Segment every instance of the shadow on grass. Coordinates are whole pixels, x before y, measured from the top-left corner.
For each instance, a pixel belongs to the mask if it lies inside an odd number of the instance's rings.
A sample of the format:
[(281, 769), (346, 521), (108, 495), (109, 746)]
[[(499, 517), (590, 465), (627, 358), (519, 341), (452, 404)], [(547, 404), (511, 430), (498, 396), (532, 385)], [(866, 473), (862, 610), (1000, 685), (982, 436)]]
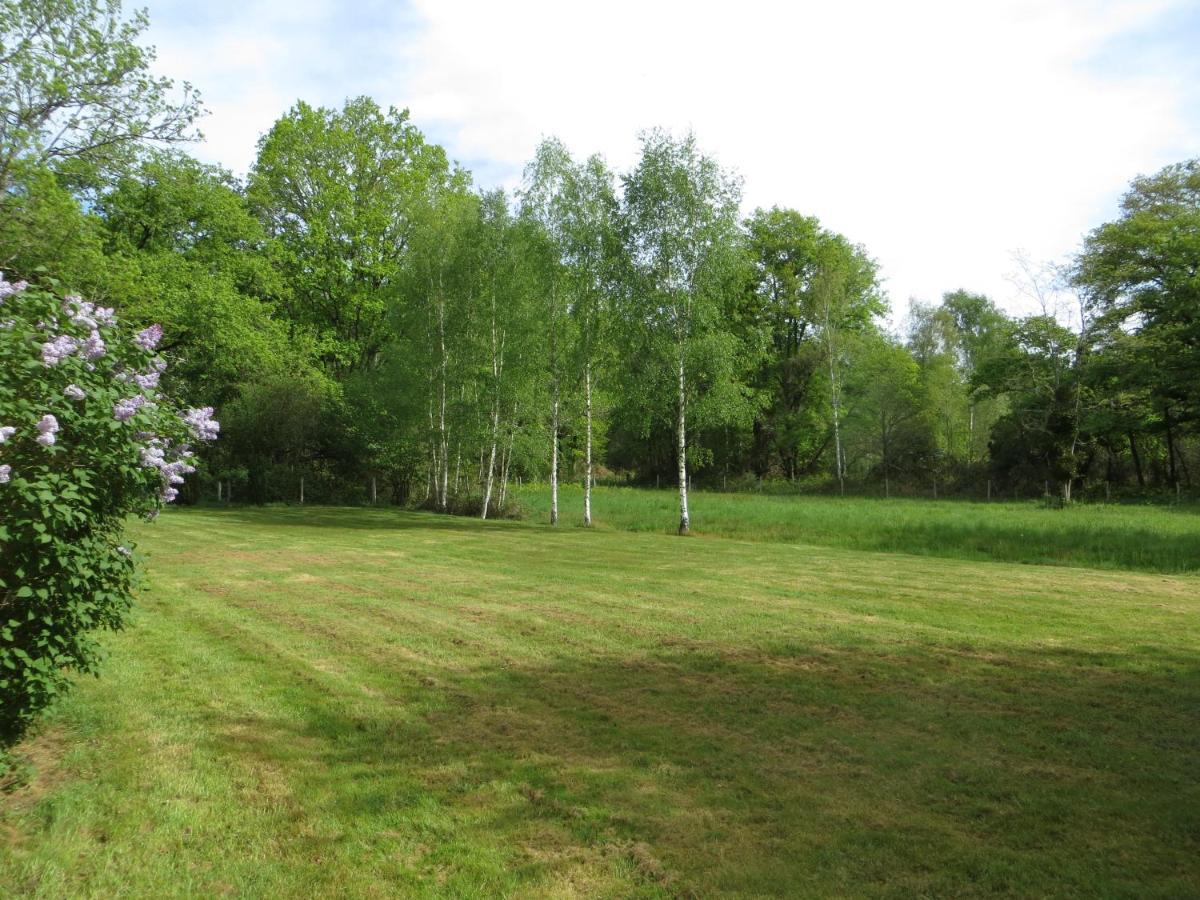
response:
[(432, 671), (433, 678), (397, 671), (394, 698), (364, 706), (330, 694), (296, 707), (294, 719), (211, 724), (219, 752), (283, 768), (304, 798), (319, 798), (320, 813), (351, 825), (398, 820), (426, 835), (425, 864), (434, 868), (467, 866), (465, 849), (478, 841), (507, 848), (506, 871), (530, 882), (558, 872), (567, 848), (602, 859), (621, 858), (645, 890), (662, 894), (839, 895), (987, 894), (1111, 896), (1185, 896), (1200, 886), (1200, 655), (1090, 654), (1061, 650), (1000, 655), (954, 648), (847, 650), (794, 646), (732, 654), (672, 645), (638, 658), (561, 659), (541, 665)]

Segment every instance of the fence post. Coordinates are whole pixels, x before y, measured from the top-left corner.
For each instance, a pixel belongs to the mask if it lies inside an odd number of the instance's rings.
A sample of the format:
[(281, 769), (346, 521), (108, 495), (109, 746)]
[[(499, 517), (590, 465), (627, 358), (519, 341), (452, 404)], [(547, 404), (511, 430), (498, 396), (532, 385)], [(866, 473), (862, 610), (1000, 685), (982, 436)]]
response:
[(304, 477), (305, 476), (301, 475), (299, 485), (299, 502), (302, 506), (305, 501), (304, 491), (305, 483)]
[(371, 482), (371, 501), (372, 505), (375, 505), (377, 501), (377, 486), (376, 477), (372, 475)]

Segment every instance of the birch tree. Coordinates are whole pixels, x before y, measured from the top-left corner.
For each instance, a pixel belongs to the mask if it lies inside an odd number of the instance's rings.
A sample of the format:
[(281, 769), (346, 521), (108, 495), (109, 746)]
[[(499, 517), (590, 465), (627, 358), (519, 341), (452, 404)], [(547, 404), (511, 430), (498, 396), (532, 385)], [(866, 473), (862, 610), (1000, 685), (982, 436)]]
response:
[(569, 309), (569, 286), (563, 261), (567, 240), (564, 230), (563, 198), (572, 163), (566, 148), (558, 141), (544, 141), (538, 148), (534, 159), (526, 169), (524, 185), (521, 192), (521, 211), (524, 218), (540, 227), (543, 241), (530, 240), (527, 249), (530, 265), (537, 269), (543, 301), (543, 325), (545, 341), (545, 371), (549, 386), (551, 452), (549, 473), (551, 494), (550, 524), (556, 525), (559, 519), (559, 479), (563, 392), (568, 346)]
[(674, 394), (675, 438), (680, 513), (678, 533), (689, 534), (691, 522), (688, 501), (688, 414), (697, 386), (690, 377), (696, 368), (707, 368), (709, 390), (728, 401), (739, 393), (726, 376), (731, 367), (718, 364), (735, 356), (730, 334), (725, 329), (730, 276), (741, 262), (737, 224), (740, 182), (699, 150), (691, 133), (679, 140), (657, 130), (643, 133), (641, 157), (635, 169), (625, 177), (621, 225), (632, 268), (631, 288), (627, 295), (623, 326), (628, 338), (644, 344), (644, 357), (658, 370), (651, 375), (652, 391), (666, 386), (655, 376), (669, 371)]

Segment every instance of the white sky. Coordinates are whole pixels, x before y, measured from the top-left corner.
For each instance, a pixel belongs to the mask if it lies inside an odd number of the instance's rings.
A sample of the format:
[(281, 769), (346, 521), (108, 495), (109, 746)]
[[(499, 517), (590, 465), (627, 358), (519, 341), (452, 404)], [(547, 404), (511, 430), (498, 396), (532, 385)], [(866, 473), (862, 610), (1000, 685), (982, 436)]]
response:
[(359, 93), (411, 111), (413, 122), (475, 173), (479, 184), (514, 186), (540, 137), (557, 134), (578, 156), (600, 151), (618, 169), (633, 163), (639, 128), (694, 129), (703, 148), (744, 178), (745, 210), (775, 204), (794, 207), (863, 244), (879, 262), (898, 318), (912, 297), (933, 301), (958, 286), (986, 292), (1014, 312), (1030, 309), (1008, 279), (1018, 248), (1039, 260), (1060, 259), (1076, 248), (1086, 230), (1111, 217), (1130, 178), (1200, 153), (1200, 3), (1195, 0), (944, 0), (703, 3), (614, 0), (598, 4), (543, 0), (437, 0), (338, 2), (331, 0), (216, 0), (202, 7), (183, 0), (150, 0), (151, 41), (159, 47), (158, 71), (198, 86), (210, 111), (197, 155), (243, 174), (253, 161), (255, 141), (297, 99), (331, 106)]

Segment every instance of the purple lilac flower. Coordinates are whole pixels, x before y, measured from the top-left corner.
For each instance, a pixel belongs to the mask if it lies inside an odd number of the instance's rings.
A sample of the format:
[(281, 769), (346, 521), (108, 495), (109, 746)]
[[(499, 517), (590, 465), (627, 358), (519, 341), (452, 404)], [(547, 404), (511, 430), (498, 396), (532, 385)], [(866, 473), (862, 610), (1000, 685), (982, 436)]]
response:
[(65, 314), (70, 316), (71, 322), (77, 326), (94, 330), (97, 326), (97, 322), (93, 317), (95, 306), (76, 295), (71, 295), (64, 298), (62, 306)]
[(23, 281), (19, 281), (14, 283), (8, 282), (3, 280), (2, 275), (0, 275), (0, 301), (7, 297), (22, 291), (27, 287), (27, 282)]
[(184, 420), (191, 428), (197, 439), (205, 441), (215, 440), (218, 436), (220, 428), (218, 421), (212, 419), (213, 407), (190, 408), (184, 416)]
[(79, 349), (80, 343), (77, 339), (68, 335), (61, 335), (52, 341), (43, 343), (41, 350), (44, 366), (51, 367), (73, 354)]
[(116, 547), (116, 551), (127, 557), (132, 557), (132, 551), (127, 547), (123, 545), (119, 545)]
[(182, 460), (176, 460), (161, 467), (161, 471), (164, 477), (169, 484), (182, 484), (184, 481), (183, 474), (189, 474), (195, 472), (195, 467)]
[(164, 454), (164, 450), (160, 442), (156, 440), (141, 450), (141, 466), (147, 468), (161, 468), (165, 463)]
[(133, 381), (144, 391), (152, 390), (158, 386), (160, 375), (158, 371), (152, 371), (145, 374), (133, 374)]
[(0, 443), (6, 442), (17, 430), (15, 426), (0, 426)]
[(145, 397), (139, 394), (131, 398), (119, 400), (114, 406), (113, 414), (115, 419), (122, 422), (126, 421), (132, 417), (146, 402)]
[(157, 372), (161, 374), (167, 369), (167, 362), (161, 357), (156, 357), (151, 360), (151, 367)]
[(56, 441), (55, 436), (59, 429), (59, 425), (56, 418), (52, 415), (48, 414), (42, 417), (37, 426), (37, 429), (40, 433), (36, 441), (43, 446), (48, 447), (54, 445)]
[(70, 399), (77, 400), (83, 400), (86, 396), (85, 392), (78, 386), (72, 383), (67, 386), (64, 390), (64, 395)]
[(134, 338), (134, 342), (145, 351), (149, 352), (154, 350), (163, 335), (163, 330), (160, 324), (154, 324), (138, 333)]
[(113, 308), (99, 307), (95, 307), (92, 312), (91, 315), (99, 325), (109, 325), (113, 324), (115, 317)]
[(93, 329), (88, 338), (81, 344), (81, 351), (85, 358), (89, 360), (94, 360), (99, 358), (105, 354), (106, 350), (106, 346), (98, 330)]
[(9, 483), (11, 476), (11, 466), (7, 464), (2, 464), (0, 467), (0, 484)]
[(172, 502), (177, 497), (179, 492), (175, 487), (169, 486), (164, 486), (159, 495), (163, 502), (168, 503)]

